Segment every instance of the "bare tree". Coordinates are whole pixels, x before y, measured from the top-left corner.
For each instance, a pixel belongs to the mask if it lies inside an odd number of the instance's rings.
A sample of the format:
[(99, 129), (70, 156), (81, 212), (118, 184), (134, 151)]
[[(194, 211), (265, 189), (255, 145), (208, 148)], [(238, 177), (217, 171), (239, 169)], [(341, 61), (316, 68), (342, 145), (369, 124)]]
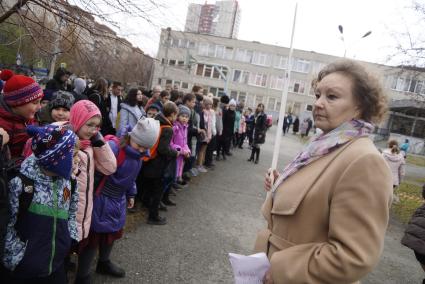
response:
[[(0, 4), (0, 23), (14, 26), (25, 31), (21, 36), (31, 40), (35, 56), (41, 56), (66, 61), (74, 70), (86, 73), (90, 76), (96, 77), (101, 75), (116, 80), (136, 80), (132, 69), (140, 69), (134, 62), (143, 60), (143, 52), (139, 49), (134, 48), (128, 41), (117, 36), (115, 32), (107, 26), (119, 27), (118, 23), (113, 20), (115, 14), (123, 14), (129, 17), (135, 17), (143, 19), (148, 24), (154, 25), (150, 15), (153, 10), (166, 7), (160, 1), (148, 0), (135, 1), (127, 0), (100, 0), (96, 1), (88, 0), (2, 0)], [(109, 26), (101, 24), (95, 20), (100, 20)]]

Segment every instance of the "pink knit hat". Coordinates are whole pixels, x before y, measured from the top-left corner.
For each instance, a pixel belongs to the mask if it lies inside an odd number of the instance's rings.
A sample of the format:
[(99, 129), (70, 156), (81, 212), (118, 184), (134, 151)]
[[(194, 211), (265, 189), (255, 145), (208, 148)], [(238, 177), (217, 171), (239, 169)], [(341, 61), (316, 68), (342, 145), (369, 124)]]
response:
[(77, 133), (80, 129), (88, 120), (97, 115), (101, 116), (101, 113), (98, 107), (92, 102), (88, 100), (80, 100), (71, 107), (70, 112), (70, 117), (69, 121), (73, 127), (75, 133)]

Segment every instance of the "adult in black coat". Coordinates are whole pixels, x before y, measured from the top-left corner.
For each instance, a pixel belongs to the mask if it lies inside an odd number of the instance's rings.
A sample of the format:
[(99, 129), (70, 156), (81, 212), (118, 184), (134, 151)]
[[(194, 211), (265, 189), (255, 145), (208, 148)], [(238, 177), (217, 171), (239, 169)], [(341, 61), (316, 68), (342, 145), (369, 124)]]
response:
[(177, 118), (178, 110), (177, 106), (172, 102), (167, 102), (164, 106), (162, 113), (158, 113), (155, 119), (159, 120), (161, 126), (161, 130), (158, 145), (155, 152), (150, 154), (153, 155), (152, 159), (144, 163), (142, 170), (143, 179), (142, 184), (146, 191), (145, 195), (143, 197), (143, 203), (149, 210), (148, 224), (159, 225), (166, 224), (166, 218), (159, 216), (158, 210), (160, 202), (162, 198), (163, 190), (163, 180), (164, 174), (170, 162), (178, 156), (179, 152), (171, 148), (170, 144), (173, 134), (172, 124), (175, 120)]
[(109, 134), (115, 135), (115, 131), (112, 125), (109, 115), (110, 107), (108, 107), (108, 82), (103, 78), (99, 78), (92, 87), (88, 90), (86, 94), (89, 100), (93, 102), (99, 109), (102, 115), (102, 119), (101, 134), (105, 136)]
[(67, 91), (67, 81), (72, 73), (68, 72), (65, 68), (58, 68), (56, 71), (55, 76), (54, 74), (53, 79), (49, 80), (46, 85), (46, 89), (56, 91), (60, 90)]
[[(234, 100), (233, 100), (231, 101), (230, 101), (229, 105), (224, 107), (223, 110), (223, 127), (222, 138), (221, 136), (223, 146), (221, 150), (223, 151), (222, 153), (223, 159), (226, 159), (226, 155), (231, 155), (230, 150), (231, 143), (234, 133), (234, 127), (236, 114), (235, 110), (236, 108), (236, 104)], [(221, 153), (217, 153), (218, 156)]]
[(298, 117), (296, 117), (293, 123), (293, 134), (297, 134), (297, 133), (299, 130), (299, 126), (300, 122)]
[[(425, 271), (425, 204), (424, 204), (418, 208), (412, 216), (410, 221), (406, 229), (405, 234), (401, 241), (402, 244), (408, 247), (413, 250), (415, 255), (423, 270)], [(425, 200), (425, 183), (422, 188), (422, 195)], [(425, 278), (422, 283), (425, 283)]]
[(282, 128), (283, 135), (285, 135), (287, 130), (289, 126), (288, 115), (285, 115), (283, 121), (283, 130)]
[[(255, 112), (254, 131), (254, 138), (252, 146), (252, 150), (251, 155), (248, 161), (254, 161), (258, 165), (260, 153), (260, 146), (265, 143), (266, 134), (267, 128), (268, 130), (267, 123), (267, 116), (264, 112), (264, 104), (260, 103), (260, 105), (259, 103)], [(254, 160), (254, 156), (255, 156), (255, 160)]]

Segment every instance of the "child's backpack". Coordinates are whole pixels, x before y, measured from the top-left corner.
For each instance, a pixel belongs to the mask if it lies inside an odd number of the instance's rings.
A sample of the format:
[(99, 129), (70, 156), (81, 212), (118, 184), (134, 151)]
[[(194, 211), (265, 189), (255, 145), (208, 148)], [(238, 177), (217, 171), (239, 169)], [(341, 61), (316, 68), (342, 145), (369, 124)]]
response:
[[(124, 162), (126, 158), (126, 153), (124, 148), (120, 147), (120, 142), (119, 138), (113, 135), (106, 135), (104, 138), (105, 142), (112, 141), (115, 143), (119, 150), (117, 157), (116, 155), (117, 164), (117, 168), (121, 166)], [(94, 189), (95, 196), (99, 196), (101, 192), (102, 187), (103, 188), (108, 177), (108, 175), (104, 175), (99, 172), (95, 172), (94, 187), (95, 191)]]
[(157, 154), (157, 149), (160, 141), (160, 137), (164, 128), (171, 128), (171, 126), (169, 125), (162, 125), (161, 124), (160, 129), (159, 137), (156, 142), (149, 151), (150, 155), (149, 157), (147, 156), (142, 159), (144, 160), (142, 161), (147, 162), (156, 158)]

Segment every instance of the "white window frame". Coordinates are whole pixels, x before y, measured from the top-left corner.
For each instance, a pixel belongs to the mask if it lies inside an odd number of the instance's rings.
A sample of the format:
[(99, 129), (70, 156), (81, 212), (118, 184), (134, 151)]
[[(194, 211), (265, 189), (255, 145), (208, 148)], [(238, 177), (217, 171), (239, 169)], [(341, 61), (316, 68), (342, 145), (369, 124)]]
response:
[(209, 44), (207, 43), (201, 43), (203, 42), (199, 43), (198, 50), (198, 55), (203, 56), (208, 56), (208, 54)]
[(282, 75), (271, 75), (270, 78), (270, 88), (272, 89), (279, 90), (283, 90), (285, 81), (285, 77), (282, 73)]

